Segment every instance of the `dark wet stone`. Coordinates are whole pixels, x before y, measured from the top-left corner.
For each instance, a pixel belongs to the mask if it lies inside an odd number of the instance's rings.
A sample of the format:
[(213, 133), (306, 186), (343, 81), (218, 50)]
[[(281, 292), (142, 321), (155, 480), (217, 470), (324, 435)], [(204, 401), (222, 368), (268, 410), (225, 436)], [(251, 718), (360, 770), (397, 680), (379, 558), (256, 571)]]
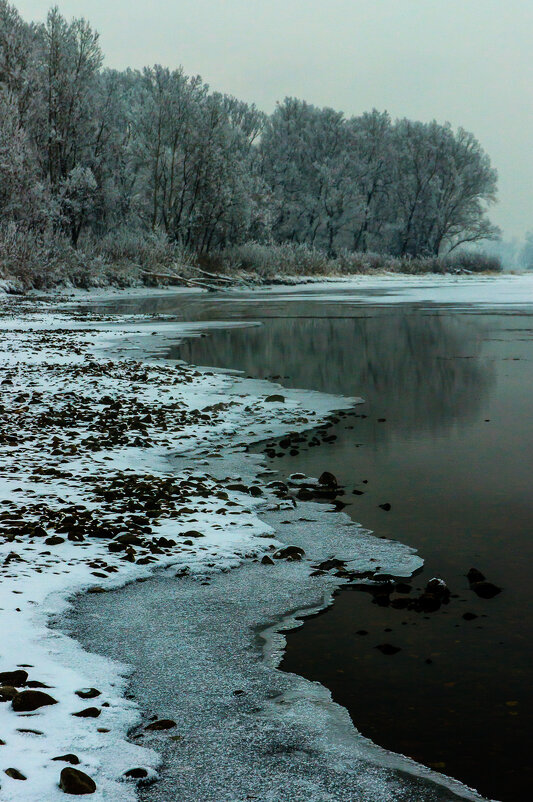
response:
[(272, 556), (276, 559), (284, 559), (288, 561), (296, 561), (301, 560), (304, 555), (305, 555), (305, 551), (301, 548), (296, 546), (287, 546), (276, 551)]
[(15, 780), (25, 781), (27, 779), (25, 775), (24, 775), (18, 770), (14, 768), (9, 768), (5, 770), (5, 774)]
[(471, 621), (477, 619), (478, 617), (476, 614), (468, 612), (467, 612), (463, 614), (462, 618), (466, 621)]
[(13, 686), (5, 685), (0, 687), (0, 702), (6, 702), (10, 701), (18, 694), (18, 690)]
[(356, 634), (360, 636), (365, 636), (369, 634), (367, 630), (359, 630), (355, 632), (357, 633)]
[(142, 539), (135, 535), (131, 534), (124, 534), (116, 537), (116, 542), (117, 542), (126, 546), (142, 546), (144, 542)]
[(392, 508), (390, 503), (386, 503), (378, 505), (379, 507), (380, 508), (385, 511), (390, 511), (391, 509)]
[(43, 732), (38, 730), (27, 728), (17, 728), (17, 732), (19, 732), (23, 734), (30, 734), (39, 736), (43, 736), (44, 734)]
[(396, 647), (390, 644), (381, 644), (374, 647), (385, 655), (394, 655), (401, 651), (401, 647)]
[(140, 767), (136, 767), (128, 770), (123, 774), (124, 777), (132, 779), (143, 779), (148, 777), (148, 771), (144, 768)]
[(83, 772), (77, 769), (70, 767), (65, 767), (61, 772), (59, 786), (65, 793), (73, 795), (80, 795), (91, 794), (96, 791), (96, 785), (93, 779)]
[(402, 594), (408, 594), (410, 593), (412, 589), (410, 585), (406, 583), (402, 582), (400, 582), (396, 584), (395, 589), (396, 592)]
[(480, 571), (474, 568), (471, 568), (466, 575), (469, 583), (481, 582), (485, 580), (486, 578)]
[(70, 753), (63, 755), (52, 758), (53, 761), (58, 761), (65, 762), (69, 763), (73, 765), (78, 765), (80, 761), (78, 757), (74, 754)]
[(264, 565), (274, 565), (274, 560), (273, 562), (272, 558), (267, 555), (264, 555), (261, 560), (261, 563)]
[(95, 698), (101, 695), (100, 691), (94, 688), (86, 688), (75, 691), (77, 696), (83, 699), (90, 699)]
[(331, 473), (325, 470), (318, 479), (319, 483), (323, 485), (334, 486), (336, 487), (338, 484), (336, 477)]
[(316, 566), (319, 570), (326, 571), (337, 568), (342, 568), (346, 565), (345, 561), (336, 558), (332, 558), (323, 562)]
[(72, 713), (73, 716), (87, 718), (96, 718), (100, 716), (101, 712), (99, 708), (94, 707), (90, 707), (77, 712)]
[(485, 599), (492, 599), (497, 595), (502, 592), (502, 589), (490, 582), (486, 581), (477, 582), (471, 583), (471, 590), (479, 597)]
[(26, 712), (33, 711), (42, 707), (57, 704), (57, 700), (46, 693), (36, 690), (27, 690), (18, 693), (12, 700), (12, 707), (15, 712)]
[(0, 672), (0, 685), (6, 685), (18, 687), (25, 685), (28, 678), (28, 673), (23, 670), (16, 670), (12, 671)]
[(144, 728), (148, 731), (161, 731), (171, 729), (177, 726), (175, 721), (168, 719), (160, 719), (154, 721)]
[(270, 395), (265, 398), (265, 402), (278, 403), (284, 403), (285, 401), (285, 397), (279, 394), (273, 394), (271, 395)]

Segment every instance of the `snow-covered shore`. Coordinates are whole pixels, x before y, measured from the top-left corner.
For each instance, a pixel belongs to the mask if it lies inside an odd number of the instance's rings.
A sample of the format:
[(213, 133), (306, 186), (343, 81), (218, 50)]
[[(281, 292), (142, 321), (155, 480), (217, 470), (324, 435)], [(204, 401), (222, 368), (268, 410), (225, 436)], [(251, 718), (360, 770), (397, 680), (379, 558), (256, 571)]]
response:
[[(126, 733), (138, 716), (134, 705), (123, 696), (125, 681), (118, 667), (83, 652), (76, 642), (47, 628), (48, 617), (64, 608), (70, 596), (83, 591), (100, 592), (148, 576), (157, 566), (172, 565), (203, 580), (212, 572), (229, 569), (281, 546), (257, 514), (266, 491), (239, 484), (235, 476), (219, 481), (204, 473), (203, 461), (219, 457), (225, 447), (241, 452), (249, 442), (312, 426), (335, 408), (352, 405), (353, 400), (283, 390), (265, 382), (251, 382), (235, 375), (197, 370), (189, 366), (119, 357), (120, 347), (127, 353), (133, 337), (165, 329), (165, 324), (143, 321), (93, 323), (76, 312), (60, 313), (51, 305), (9, 299), (2, 308), (0, 352), (1, 377), (0, 586), (0, 672), (28, 672), (3, 679), (5, 703), (0, 704), (1, 799), (29, 802), (52, 802), (65, 796), (58, 784), (61, 770), (71, 763), (54, 758), (75, 754), (76, 766), (96, 781), (95, 800), (134, 800), (134, 786), (123, 781), (124, 772), (140, 764), (155, 769), (158, 755), (126, 741)], [(197, 469), (174, 473), (167, 459), (169, 454), (196, 454)], [(76, 691), (95, 687), (100, 694), (85, 702)], [(28, 689), (50, 695), (52, 700), (28, 694)], [(361, 568), (372, 567), (364, 557)], [(31, 709), (42, 701), (55, 702)]]
[[(63, 612), (74, 594), (90, 591), (98, 593), (148, 578), (157, 569), (172, 566), (173, 574), (186, 574), (201, 585), (211, 577), (274, 553), (284, 545), (264, 519), (266, 510), (293, 509), (292, 495), (268, 484), (268, 477), (260, 477), (261, 459), (245, 451), (249, 443), (315, 427), (334, 411), (357, 401), (315, 393), (287, 390), (269, 383), (142, 356), (145, 345), (154, 333), (158, 340), (198, 334), (210, 324), (180, 324), (137, 317), (122, 318), (57, 308), (54, 302), (7, 299), (2, 310), (0, 352), (2, 395), (0, 399), (0, 624), (4, 636), (0, 648), (0, 672), (26, 670), (28, 679), (17, 686), (18, 693), (40, 682), (56, 703), (30, 710), (14, 710), (10, 698), (0, 705), (0, 799), (24, 802), (57, 802), (66, 796), (59, 786), (60, 772), (70, 763), (53, 758), (75, 755), (76, 767), (94, 779), (97, 789), (91, 798), (108, 802), (135, 800), (135, 781), (124, 774), (139, 766), (148, 780), (156, 776), (160, 755), (127, 739), (128, 730), (139, 723), (138, 707), (126, 696), (127, 672), (123, 666), (83, 650), (75, 640), (47, 626), (51, 617)], [(348, 541), (353, 543), (352, 568), (360, 573), (376, 571), (378, 554), (381, 570), (409, 576), (422, 562), (410, 548), (378, 539), (351, 523)], [(75, 692), (93, 687), (100, 693), (85, 700)]]

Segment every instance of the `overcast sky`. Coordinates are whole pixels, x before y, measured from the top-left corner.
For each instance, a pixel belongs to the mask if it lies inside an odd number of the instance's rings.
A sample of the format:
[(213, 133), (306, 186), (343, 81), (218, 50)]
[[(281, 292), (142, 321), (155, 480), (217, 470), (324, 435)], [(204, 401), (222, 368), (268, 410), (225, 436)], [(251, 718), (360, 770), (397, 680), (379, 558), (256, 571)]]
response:
[[(533, 0), (57, 0), (64, 16), (85, 16), (99, 32), (108, 67), (137, 67), (157, 63), (172, 67), (183, 65), (188, 74), (200, 74), (211, 87), (253, 102), (268, 113), (286, 95), (299, 97), (320, 106), (329, 105), (350, 115), (374, 108), (388, 111), (394, 117), (444, 121), (469, 129), (478, 137), (500, 175), (499, 203), (491, 218), (503, 228), (506, 237), (521, 236), (533, 227)], [(43, 20), (51, 3), (46, 0), (13, 0), (25, 19)]]

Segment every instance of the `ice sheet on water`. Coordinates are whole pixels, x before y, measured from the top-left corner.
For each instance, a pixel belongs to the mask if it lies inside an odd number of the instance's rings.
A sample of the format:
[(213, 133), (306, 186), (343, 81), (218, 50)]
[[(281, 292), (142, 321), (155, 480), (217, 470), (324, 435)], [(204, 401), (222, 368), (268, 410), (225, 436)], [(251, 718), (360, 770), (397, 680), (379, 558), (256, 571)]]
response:
[[(265, 565), (250, 562), (231, 572), (216, 574), (206, 586), (187, 578), (161, 577), (94, 599), (82, 598), (67, 623), (86, 647), (133, 666), (132, 690), (146, 713), (176, 720), (178, 741), (155, 735), (142, 740), (162, 753), (164, 768), (159, 783), (140, 793), (145, 802), (168, 802), (169, 798), (198, 802), (236, 802), (247, 798), (268, 802), (446, 802), (457, 799), (481, 799), (474, 793), (403, 758), (379, 749), (357, 733), (346, 710), (333, 703), (325, 687), (277, 669), (285, 628), (296, 625), (296, 614), (327, 606), (338, 580), (330, 576), (310, 577), (308, 561)], [(294, 510), (270, 511), (264, 519), (288, 542), (303, 547), (313, 562), (333, 555), (354, 559), (361, 568), (379, 557), (380, 565), (411, 572), (420, 562), (413, 552), (400, 544), (378, 540), (342, 514), (333, 514), (320, 504), (305, 504)]]

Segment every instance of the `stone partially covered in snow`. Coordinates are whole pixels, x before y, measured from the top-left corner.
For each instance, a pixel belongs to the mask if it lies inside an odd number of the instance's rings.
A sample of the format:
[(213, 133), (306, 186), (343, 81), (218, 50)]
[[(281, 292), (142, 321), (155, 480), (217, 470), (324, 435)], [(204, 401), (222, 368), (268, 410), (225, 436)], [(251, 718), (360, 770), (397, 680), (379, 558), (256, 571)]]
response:
[(61, 772), (59, 786), (64, 793), (71, 795), (86, 795), (96, 793), (96, 784), (92, 778), (80, 770), (70, 767), (65, 767)]

